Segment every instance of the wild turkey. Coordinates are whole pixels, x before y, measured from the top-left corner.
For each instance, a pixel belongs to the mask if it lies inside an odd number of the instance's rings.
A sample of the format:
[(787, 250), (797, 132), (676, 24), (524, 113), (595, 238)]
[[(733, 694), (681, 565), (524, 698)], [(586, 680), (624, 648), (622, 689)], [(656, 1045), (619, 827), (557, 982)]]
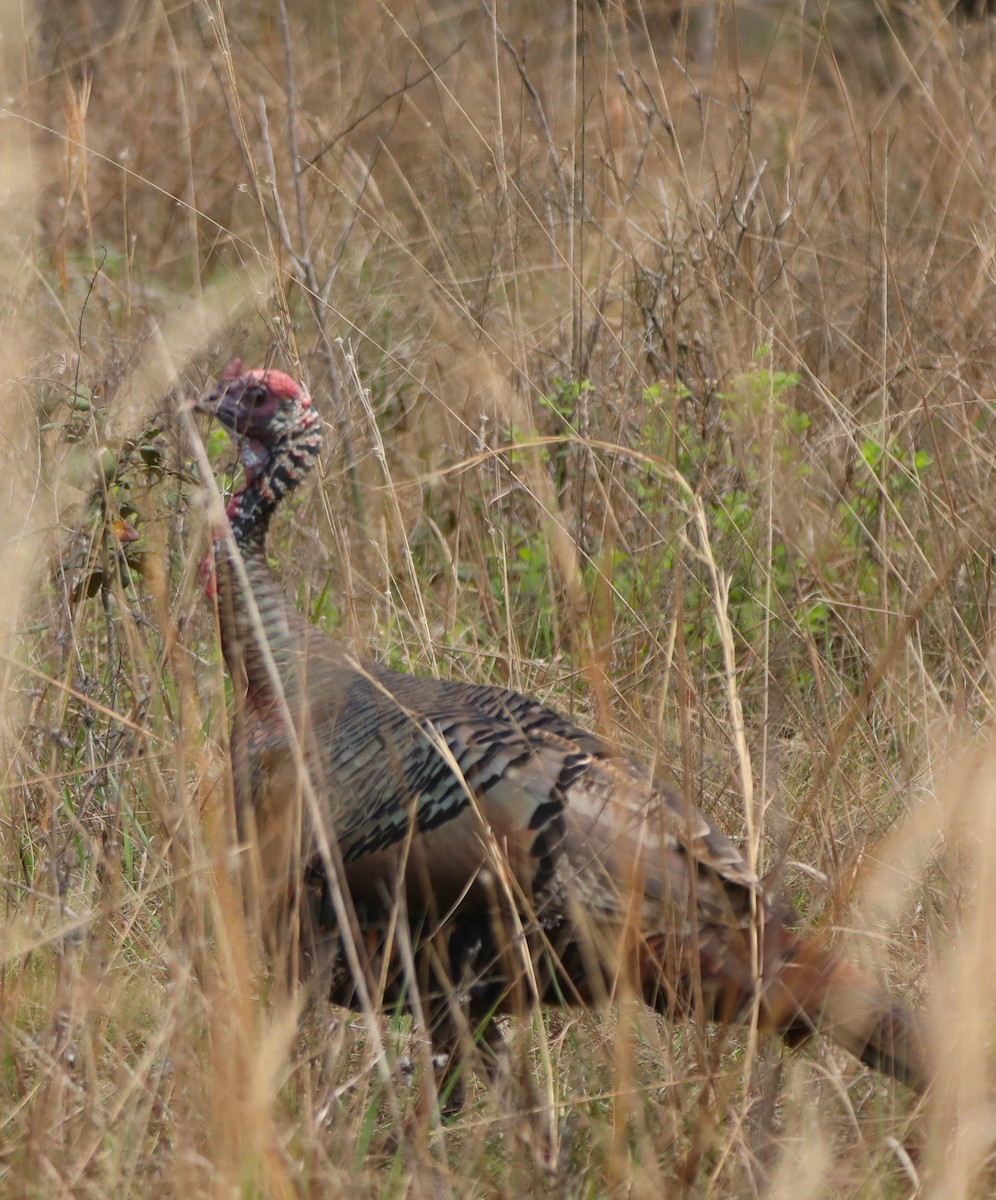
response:
[[(215, 540), (216, 582), (223, 651), (236, 693), (231, 746), (240, 837), (251, 847), (257, 914), (270, 950), (304, 975), (318, 971), (335, 1002), (349, 1005), (364, 991), (384, 1005), (419, 1005), (436, 1049), (451, 1054), (470, 1033), (486, 1043), (493, 1016), (541, 1002), (593, 1004), (630, 992), (662, 1012), (734, 1021), (758, 1006), (759, 1024), (796, 1043), (818, 1029), (864, 1062), (920, 1090), (929, 1078), (917, 1017), (857, 968), (787, 929), (778, 907), (735, 846), (702, 814), (601, 738), (513, 690), (415, 677), (353, 659), (288, 605), (266, 564), (265, 541), (272, 514), (312, 467), (321, 447), (321, 421), (305, 388), (277, 369), (243, 370), (237, 360), (196, 407), (218, 419), (239, 445), (245, 481), (227, 506), (232, 535)], [(343, 934), (343, 919), (352, 925), (352, 950)]]

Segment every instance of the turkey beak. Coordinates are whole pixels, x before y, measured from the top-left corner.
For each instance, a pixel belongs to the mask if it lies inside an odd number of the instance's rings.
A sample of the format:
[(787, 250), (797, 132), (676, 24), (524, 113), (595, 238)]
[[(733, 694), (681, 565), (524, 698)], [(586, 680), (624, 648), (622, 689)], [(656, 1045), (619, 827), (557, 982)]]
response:
[(223, 394), (220, 389), (216, 388), (205, 395), (195, 397), (193, 403), (194, 410), (209, 416), (217, 416), (223, 399)]
[(265, 460), (266, 454), (262, 447), (253, 441), (247, 428), (247, 418), (239, 407), (245, 391), (238, 381), (234, 384), (224, 382), (205, 395), (195, 398), (193, 405), (195, 410), (219, 421), (233, 441), (239, 445), (239, 452), (244, 465), (258, 469), (257, 463)]
[(242, 432), (238, 427), (238, 401), (232, 397), (230, 385), (215, 387), (205, 395), (194, 399), (194, 410), (218, 420), (232, 436), (240, 436)]

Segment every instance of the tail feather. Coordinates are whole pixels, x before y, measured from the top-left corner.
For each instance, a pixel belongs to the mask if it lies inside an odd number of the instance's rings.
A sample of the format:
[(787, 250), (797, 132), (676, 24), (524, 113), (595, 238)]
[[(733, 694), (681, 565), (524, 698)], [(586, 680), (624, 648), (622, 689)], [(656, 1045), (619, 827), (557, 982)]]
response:
[(833, 954), (814, 940), (807, 940), (781, 930), (775, 957), (772, 976), (763, 987), (761, 1007), (764, 1023), (793, 1043), (819, 1031), (869, 1066), (890, 1075), (921, 1093), (927, 1088), (929, 1077), (925, 1040), (919, 1017), (909, 1008), (897, 1000), (860, 969)]
[[(694, 1007), (697, 995), (711, 1018), (726, 1023), (743, 1020), (757, 1000), (761, 1027), (784, 1038), (791, 1045), (798, 1045), (816, 1034), (825, 1036), (872, 1068), (891, 1076), (919, 1092), (926, 1091), (930, 1078), (925, 1040), (919, 1017), (861, 970), (827, 950), (816, 938), (800, 938), (772, 920), (764, 927), (763, 947), (752, 953), (746, 930), (712, 926), (700, 930), (693, 961), (688, 945), (676, 950), (662, 935), (644, 941), (641, 966), (643, 990), (647, 1000), (665, 1012)], [(758, 951), (761, 959), (760, 986), (751, 960)], [(678, 986), (665, 987), (662, 981), (679, 979)]]

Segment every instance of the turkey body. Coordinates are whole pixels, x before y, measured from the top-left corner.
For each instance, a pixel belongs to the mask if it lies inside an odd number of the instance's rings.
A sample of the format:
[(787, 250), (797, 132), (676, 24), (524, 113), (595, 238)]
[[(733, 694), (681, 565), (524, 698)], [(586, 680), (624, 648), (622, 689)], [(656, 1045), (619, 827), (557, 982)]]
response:
[[(539, 936), (560, 959), (569, 945), (572, 960), (583, 955), (601, 967), (597, 981), (587, 971), (576, 980), (557, 972), (556, 984), (578, 1000), (604, 999), (629, 971), (618, 960), (621, 930), (631, 923), (638, 969), (643, 937), (669, 938), (677, 955), (710, 927), (749, 929), (760, 897), (759, 885), (733, 844), (674, 792), (654, 785), (648, 772), (560, 716), (515, 692), (412, 677), (372, 664), (352, 664), (329, 645), (306, 655), (310, 716), (315, 732), (306, 742), (310, 777), (323, 806), (361, 929), (382, 930), (402, 910), (424, 942), (453, 923), (462, 944), (472, 934), (477, 969), (486, 975), (489, 955), (516, 953), (515, 944)], [(286, 807), (272, 799), (286, 796), (297, 771), (293, 750), (259, 733), (248, 740), (252, 750), (246, 765), (254, 843), (275, 846), (274, 860), (262, 866), (261, 879), (279, 881), (274, 903), (280, 905), (287, 876)], [(319, 904), (306, 914), (305, 952), (337, 925), (323, 887), (324, 867), (304, 850), (305, 873), (319, 884)], [(450, 950), (444, 976), (435, 986), (447, 992), (470, 965)], [(503, 1007), (493, 983), (487, 988), (489, 1001)]]
[(354, 1004), (366, 992), (387, 1008), (404, 1003), (422, 1016), (436, 1046), (456, 1064), (470, 1039), (487, 1041), (496, 1014), (527, 1011), (538, 1002), (596, 1004), (635, 994), (661, 1012), (730, 1021), (744, 1018), (756, 1005), (759, 1023), (794, 1042), (820, 1029), (865, 1062), (919, 1088), (929, 1076), (916, 1016), (868, 977), (814, 940), (793, 933), (735, 845), (686, 800), (605, 741), (525, 696), (505, 689), (421, 678), (358, 662), (289, 607), (266, 564), (265, 541), (270, 516), (312, 465), (321, 442), (317, 415), (305, 390), (281, 371), (243, 371), (237, 362), (198, 407), (218, 417), (238, 441), (247, 482), (229, 505), (231, 535), (217, 541), (217, 592), (223, 649), (236, 694), (231, 744), (239, 833), (249, 849), (252, 905), (272, 955), (293, 974), (319, 981), (337, 1003)]

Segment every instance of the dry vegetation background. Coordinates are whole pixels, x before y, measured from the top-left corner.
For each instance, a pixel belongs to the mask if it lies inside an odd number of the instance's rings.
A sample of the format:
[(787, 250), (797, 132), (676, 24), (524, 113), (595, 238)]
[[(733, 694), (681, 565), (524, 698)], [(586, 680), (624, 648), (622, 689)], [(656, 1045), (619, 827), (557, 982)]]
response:
[[(968, 1197), (992, 1194), (989, 1050), (994, 990), (996, 759), (991, 751), (996, 483), (996, 81), (993, 26), (918, 0), (886, 9), (856, 2), (560, 5), (461, 0), (269, 4), (7, 3), (3, 5), (1, 308), (4, 688), (0, 854), (0, 1194), (7, 1196), (753, 1196)], [(642, 1010), (554, 1014), (509, 1034), (508, 1072), (475, 1082), (466, 1114), (440, 1129), (397, 1067), (420, 1043), (405, 1017), (384, 1019), (385, 1074), (361, 1018), (317, 1004), (303, 1015), (274, 993), (244, 925), (225, 850), (225, 680), (198, 579), (208, 520), (178, 406), (237, 356), (302, 373), (332, 428), (321, 471), (281, 520), (270, 549), (290, 595), (335, 634), (406, 669), (524, 688), (651, 758), (739, 840), (801, 910), (931, 1014), (942, 1078), (925, 1104), (819, 1045), (796, 1057), (737, 1032), (666, 1027)], [(223, 471), (231, 455), (208, 433), (211, 460)]]

